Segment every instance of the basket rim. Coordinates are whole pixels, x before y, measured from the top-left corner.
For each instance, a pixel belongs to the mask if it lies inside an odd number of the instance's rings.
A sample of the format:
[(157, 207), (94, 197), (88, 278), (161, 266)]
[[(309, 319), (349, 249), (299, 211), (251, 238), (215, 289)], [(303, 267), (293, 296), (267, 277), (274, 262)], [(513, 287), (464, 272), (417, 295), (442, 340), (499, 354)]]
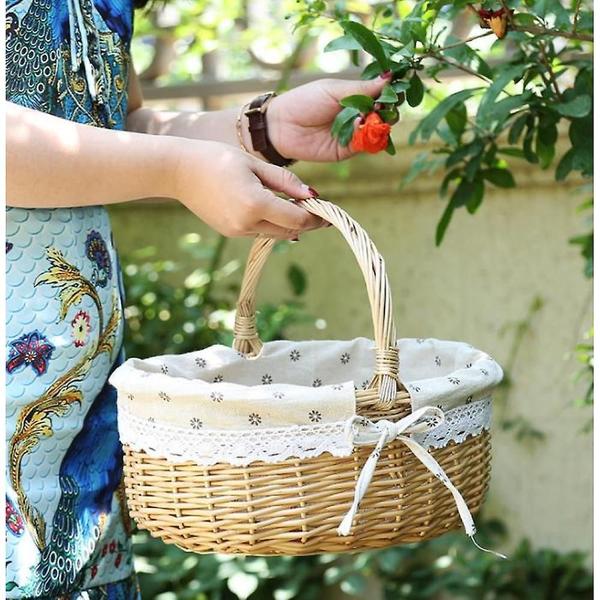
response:
[[(368, 350), (376, 351), (375, 342), (370, 338), (359, 336), (345, 340), (326, 339), (320, 340), (276, 340), (263, 343), (260, 353), (255, 356), (246, 356), (231, 347), (221, 344), (215, 344), (203, 349), (177, 354), (170, 354), (158, 355), (142, 359), (134, 357), (128, 359), (114, 371), (109, 380), (112, 385), (124, 391), (128, 389), (131, 375), (160, 377), (162, 382), (168, 382), (188, 384), (201, 382), (211, 385), (226, 383), (239, 389), (267, 389), (276, 390), (278, 386), (284, 385), (301, 390), (314, 390), (313, 386), (308, 385), (285, 383), (261, 384), (248, 385), (231, 381), (217, 382), (211, 382), (199, 376), (195, 378), (188, 378), (161, 371), (159, 361), (164, 360), (177, 360), (200, 357), (202, 353), (216, 349), (229, 353), (231, 358), (239, 357), (239, 363), (248, 361), (259, 362), (266, 352), (279, 347), (294, 345), (301, 349), (305, 345), (320, 346), (361, 343), (367, 341), (372, 345)], [(400, 338), (396, 341), (396, 345), (400, 350), (400, 371), (403, 365), (401, 344), (407, 344), (433, 342), (445, 346), (447, 351), (454, 347), (458, 349), (470, 348), (473, 358), (472, 366), (480, 362), (492, 362), (497, 367), (498, 371), (496, 378), (482, 389), (488, 389), (495, 386), (502, 380), (503, 374), (501, 367), (489, 354), (469, 344), (459, 341), (434, 338)], [(419, 381), (435, 380), (451, 376), (460, 369), (452, 369), (433, 377), (419, 378)], [(334, 384), (323, 384), (324, 388), (349, 382), (345, 380)], [(406, 377), (402, 377), (402, 381), (412, 381)], [(412, 396), (409, 388), (407, 393)], [(225, 366), (230, 367), (232, 363)]]

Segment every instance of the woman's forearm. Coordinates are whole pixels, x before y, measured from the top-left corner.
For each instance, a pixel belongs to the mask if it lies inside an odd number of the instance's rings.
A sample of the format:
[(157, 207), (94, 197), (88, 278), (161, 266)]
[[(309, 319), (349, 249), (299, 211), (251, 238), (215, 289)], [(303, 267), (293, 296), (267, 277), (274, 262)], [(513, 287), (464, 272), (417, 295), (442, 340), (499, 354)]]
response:
[(177, 140), (173, 138), (144, 135), (137, 133), (109, 130), (67, 121), (47, 114), (22, 107), (12, 103), (6, 103), (7, 109), (6, 115), (7, 205), (27, 208), (68, 207), (115, 203), (156, 196), (170, 197), (173, 193), (177, 156)]
[[(240, 148), (240, 143), (236, 126), (239, 109), (230, 109), (206, 112), (182, 112), (160, 111), (145, 107), (141, 107), (129, 113), (127, 120), (127, 129), (134, 132), (168, 136), (174, 136), (220, 142)], [(264, 159), (260, 153), (253, 151), (251, 140), (248, 130), (247, 116), (242, 115), (240, 131), (245, 148), (258, 158)]]

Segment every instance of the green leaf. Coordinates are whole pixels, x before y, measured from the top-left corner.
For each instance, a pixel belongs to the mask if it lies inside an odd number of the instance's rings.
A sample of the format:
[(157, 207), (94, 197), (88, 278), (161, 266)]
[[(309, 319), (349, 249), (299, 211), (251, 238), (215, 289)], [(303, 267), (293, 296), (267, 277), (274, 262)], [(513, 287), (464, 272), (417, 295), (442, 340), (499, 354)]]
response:
[(592, 102), (589, 95), (581, 95), (568, 102), (554, 105), (553, 108), (563, 116), (577, 118), (585, 117), (590, 111), (592, 106)]
[(465, 167), (465, 176), (468, 181), (474, 181), (475, 177), (479, 171), (481, 164), (482, 158), (483, 158), (482, 154), (477, 154), (470, 159)]
[(448, 156), (445, 165), (447, 169), (458, 163), (462, 160), (468, 157), (482, 152), (485, 145), (481, 138), (475, 138), (473, 141), (465, 145), (459, 147)]
[(488, 87), (481, 100), (476, 117), (477, 124), (484, 124), (488, 118), (487, 114), (491, 109), (497, 97), (508, 84), (524, 72), (526, 65), (521, 64), (509, 68), (497, 74), (492, 84)]
[(353, 136), (355, 128), (354, 125), (354, 119), (351, 119), (342, 125), (338, 138), (339, 145), (346, 147), (350, 142)]
[(340, 100), (340, 104), (345, 107), (354, 108), (358, 110), (362, 113), (369, 113), (373, 108), (374, 101), (373, 101), (372, 97), (365, 95), (352, 95), (344, 98)]
[(383, 109), (378, 112), (381, 118), (387, 123), (391, 124), (395, 124), (399, 119), (399, 114), (397, 108), (393, 107), (395, 108), (389, 109)]
[(437, 225), (436, 230), (435, 240), (436, 246), (440, 245), (445, 235), (445, 233), (450, 222), (455, 208), (452, 198), (448, 203), (441, 218)]
[(532, 148), (535, 131), (535, 120), (533, 116), (529, 115), (527, 125), (527, 130), (523, 142), (523, 151), (525, 159), (529, 162), (533, 164), (538, 163), (538, 156), (534, 153)]
[(397, 93), (406, 91), (410, 85), (410, 81), (401, 80), (403, 81), (396, 81), (391, 84), (392, 89)]
[(539, 132), (543, 131), (538, 126), (536, 138), (535, 151), (538, 157), (540, 166), (543, 170), (549, 167), (552, 162), (554, 158), (555, 152), (555, 148), (554, 144), (546, 144), (543, 139)]
[(342, 21), (340, 24), (344, 31), (355, 39), (363, 49), (377, 60), (382, 71), (386, 71), (390, 69), (390, 63), (380, 42), (372, 31), (361, 24), (354, 21)]
[(347, 107), (342, 110), (338, 114), (334, 120), (331, 130), (332, 136), (336, 138), (339, 137), (340, 132), (343, 126), (348, 122), (353, 121), (356, 117), (360, 115), (360, 111), (354, 108)]
[(422, 101), (424, 96), (424, 87), (422, 82), (417, 73), (415, 72), (411, 78), (409, 87), (406, 91), (406, 98), (407, 102), (411, 107), (415, 107), (419, 105)]
[(513, 175), (508, 169), (496, 168), (482, 170), (482, 176), (487, 180), (494, 184), (495, 186), (503, 188), (514, 188), (516, 185)]
[(329, 52), (341, 50), (361, 50), (361, 45), (357, 42), (355, 38), (350, 35), (344, 35), (333, 40), (328, 43), (325, 47), (323, 51), (325, 52)]
[(14, 581), (7, 581), (5, 587), (6, 591), (8, 592), (18, 587), (18, 584)]
[(500, 148), (496, 151), (500, 154), (511, 156), (519, 158), (524, 158), (524, 153), (522, 149), (518, 148), (503, 147), (505, 148)]
[(447, 97), (443, 100), (421, 121), (417, 127), (411, 134), (409, 138), (409, 143), (413, 144), (419, 134), (423, 141), (427, 141), (435, 131), (441, 120), (445, 118), (446, 114), (457, 105), (464, 102), (482, 88), (472, 88), (457, 92)]
[(575, 154), (574, 148), (570, 148), (565, 154), (558, 163), (555, 174), (555, 178), (557, 181), (561, 181), (565, 180), (568, 175), (573, 169), (573, 161)]
[(305, 271), (301, 267), (296, 264), (292, 263), (288, 268), (287, 275), (288, 280), (292, 288), (294, 295), (299, 296), (303, 294), (306, 290), (307, 286), (307, 281)]
[(518, 141), (527, 122), (528, 118), (528, 114), (523, 114), (518, 117), (513, 123), (509, 131), (508, 138), (509, 144), (516, 144)]
[(388, 137), (388, 142), (385, 150), (388, 154), (392, 155), (396, 155), (396, 150), (391, 137), (392, 136)]
[(481, 204), (483, 199), (485, 187), (483, 179), (481, 173), (477, 173), (473, 181), (473, 191), (470, 197), (467, 201), (466, 206), (467, 210), (470, 214), (474, 214), (477, 210)]
[(461, 177), (461, 170), (457, 168), (447, 173), (440, 187), (439, 193), (442, 198), (446, 195), (448, 187), (451, 181)]
[(464, 104), (458, 104), (446, 114), (445, 119), (450, 129), (454, 134), (458, 141), (464, 132), (467, 121), (467, 112)]
[(473, 194), (475, 190), (475, 185), (473, 181), (470, 181), (465, 178), (462, 178), (457, 187), (451, 197), (451, 201), (453, 202), (455, 208), (466, 205)]
[(396, 93), (390, 84), (386, 84), (383, 89), (380, 96), (377, 98), (376, 102), (383, 103), (395, 103), (398, 101), (398, 97)]
[(520, 108), (529, 102), (533, 94), (529, 91), (521, 95), (504, 98), (493, 104), (487, 112), (486, 121), (489, 123), (498, 122), (501, 126), (513, 110)]

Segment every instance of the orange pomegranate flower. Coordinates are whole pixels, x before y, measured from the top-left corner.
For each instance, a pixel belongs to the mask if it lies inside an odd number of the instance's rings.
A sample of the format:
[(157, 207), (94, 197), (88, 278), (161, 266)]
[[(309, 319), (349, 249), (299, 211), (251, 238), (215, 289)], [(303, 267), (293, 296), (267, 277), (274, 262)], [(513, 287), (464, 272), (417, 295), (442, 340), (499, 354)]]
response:
[(377, 153), (386, 148), (387, 146), (391, 129), (391, 125), (384, 122), (377, 112), (371, 112), (366, 117), (363, 122), (358, 125), (353, 134), (351, 142), (351, 147), (353, 151), (358, 152)]

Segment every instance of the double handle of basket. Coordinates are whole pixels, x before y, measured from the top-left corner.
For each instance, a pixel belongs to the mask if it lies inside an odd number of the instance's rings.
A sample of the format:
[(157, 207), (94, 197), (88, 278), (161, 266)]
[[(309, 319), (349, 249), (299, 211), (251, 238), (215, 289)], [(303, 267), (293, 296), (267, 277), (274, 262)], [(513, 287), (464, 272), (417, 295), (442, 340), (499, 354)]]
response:
[[(398, 376), (399, 370), (399, 354), (396, 345), (396, 333), (393, 315), (391, 294), (384, 261), (364, 229), (343, 210), (330, 202), (318, 199), (304, 199), (296, 202), (299, 206), (329, 222), (338, 229), (354, 253), (365, 280), (371, 309), (376, 347), (376, 356), (374, 374), (369, 387), (378, 389), (379, 403), (378, 408), (385, 409), (391, 407), (398, 390), (403, 388)], [(274, 239), (258, 236), (253, 244), (247, 262), (236, 310), (233, 347), (244, 354), (252, 356), (258, 354), (263, 346), (256, 329), (256, 290), (261, 273), (275, 243)]]

